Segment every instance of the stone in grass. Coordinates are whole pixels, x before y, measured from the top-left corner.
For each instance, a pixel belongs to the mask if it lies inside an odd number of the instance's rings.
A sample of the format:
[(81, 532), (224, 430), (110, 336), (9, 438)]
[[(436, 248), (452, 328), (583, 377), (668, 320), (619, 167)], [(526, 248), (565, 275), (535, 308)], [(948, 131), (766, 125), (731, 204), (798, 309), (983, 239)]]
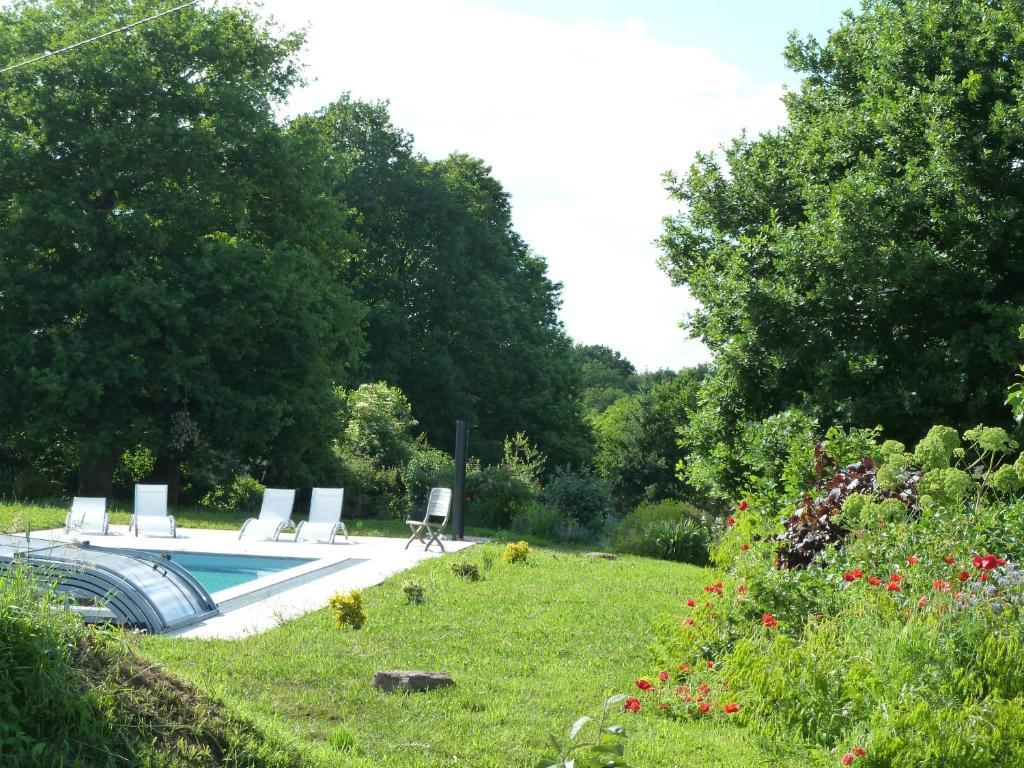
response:
[(594, 552), (590, 552), (584, 553), (584, 557), (592, 558), (596, 558), (608, 560), (616, 560), (616, 555), (610, 553), (602, 552)]
[(372, 685), (387, 693), (398, 690), (409, 692), (420, 692), (438, 688), (453, 686), (455, 681), (446, 673), (440, 672), (414, 671), (378, 671), (373, 678)]

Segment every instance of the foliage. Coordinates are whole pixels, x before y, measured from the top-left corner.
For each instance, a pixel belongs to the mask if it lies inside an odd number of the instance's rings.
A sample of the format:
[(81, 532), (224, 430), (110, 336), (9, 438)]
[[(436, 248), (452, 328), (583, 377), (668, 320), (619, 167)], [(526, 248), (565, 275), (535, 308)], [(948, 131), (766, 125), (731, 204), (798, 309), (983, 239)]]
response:
[(451, 562), (450, 567), (451, 571), (457, 576), (468, 581), (479, 581), (481, 577), (479, 567), (476, 563), (464, 560)]
[(0, 579), (0, 705), (0, 752), (5, 766), (94, 766), (98, 768), (133, 765), (155, 768), (212, 768), (218, 764), (254, 768), (296, 768), (303, 763), (290, 748), (281, 745), (199, 692), (138, 658), (117, 634), (84, 626), (74, 614), (61, 609), (55, 595), (40, 591), (28, 572), (15, 568)]
[(592, 531), (600, 531), (613, 512), (613, 502), (607, 481), (587, 469), (574, 471), (559, 467), (541, 491), (541, 501), (557, 509), (562, 519), (573, 522)]
[(511, 476), (519, 479), (530, 485), (539, 486), (548, 458), (540, 451), (536, 445), (531, 444), (525, 432), (517, 432), (514, 436), (505, 438), (503, 445), (503, 451), (501, 465), (506, 468)]
[(632, 363), (616, 351), (601, 345), (577, 345), (572, 349), (576, 365), (580, 367), (583, 404), (585, 412), (589, 414), (599, 414), (608, 409), (613, 403), (635, 391), (638, 379), (636, 370)]
[[(814, 532), (806, 519), (801, 548), (792, 547), (792, 517), (780, 553), (771, 548), (781, 503), (774, 489), (745, 499), (727, 536), (730, 573), (688, 600), (683, 620), (668, 620), (660, 627), (655, 660), (663, 675), (639, 701), (664, 703), (670, 716), (695, 718), (710, 714), (694, 707), (727, 690), (748, 723), (776, 742), (802, 742), (846, 766), (863, 757), (866, 765), (919, 766), (1012, 764), (1022, 758), (1024, 683), (1019, 664), (1024, 574), (1017, 564), (1024, 556), (1024, 502), (1004, 496), (1015, 443), (1002, 429), (978, 427), (963, 434), (940, 428), (931, 430), (914, 457), (894, 440), (871, 446), (873, 431), (831, 432), (814, 451), (815, 474), (821, 479), (804, 489), (803, 506), (812, 498), (812, 519), (821, 523)], [(891, 464), (899, 469), (891, 475), (905, 482), (901, 490), (880, 488), (873, 475)], [(867, 458), (847, 465), (829, 457), (830, 448), (841, 458), (862, 453)], [(796, 449), (786, 461), (806, 462)], [(918, 460), (932, 468), (922, 473)]]
[(511, 542), (507, 543), (502, 552), (501, 559), (505, 562), (510, 564), (520, 562), (525, 562), (528, 558), (530, 554), (530, 549), (529, 544), (525, 541), (520, 541), (516, 542)]
[(616, 525), (609, 542), (610, 549), (616, 552), (703, 565), (708, 562), (710, 541), (712, 537), (712, 525), (707, 516), (691, 505), (681, 501), (669, 500), (655, 504), (641, 505), (625, 517)]
[(340, 629), (350, 627), (355, 630), (361, 629), (366, 621), (366, 614), (363, 606), (362, 595), (359, 590), (352, 590), (346, 593), (336, 593), (329, 599), (329, 607), (334, 617), (335, 626)]
[(451, 487), (451, 480), (454, 475), (453, 459), (447, 453), (429, 446), (422, 441), (418, 441), (408, 462), (399, 469), (399, 479), (404, 490), (404, 499), (403, 506), (406, 514), (428, 497), (430, 489), (434, 487)]
[(259, 509), (265, 488), (263, 484), (248, 475), (243, 474), (235, 476), (229, 485), (217, 487), (206, 495), (201, 501), (201, 505), (217, 509), (231, 511), (240, 511), (251, 512)]
[(550, 540), (557, 540), (563, 521), (560, 511), (555, 507), (539, 503), (533, 503), (513, 519), (510, 526), (512, 531), (519, 534), (530, 534)]
[(533, 504), (537, 491), (535, 484), (522, 476), (521, 470), (505, 464), (482, 467), (477, 465), (467, 469), (466, 484), (466, 519), (476, 525), (500, 529), (506, 529), (510, 527), (512, 520), (525, 511)]
[(422, 604), (425, 600), (425, 588), (419, 583), (415, 581), (405, 581), (402, 585), (402, 591), (408, 603), (415, 604)]
[[(1018, 425), (1024, 424), (1024, 363), (1019, 366), (1021, 375), (1017, 377), (1022, 380), (1008, 386), (1006, 404), (1010, 406), (1014, 418)], [(1019, 334), (1019, 339), (1024, 342), (1024, 325), (1022, 325)]]
[[(5, 285), (0, 316), (0, 424), (35, 443), (66, 439), (77, 447), (81, 491), (106, 496), (121, 453), (146, 445), (169, 472), (199, 444), (272, 461), (279, 472), (300, 476), (323, 457), (333, 406), (331, 390), (362, 350), (361, 309), (337, 274), (352, 245), (344, 209), (318, 194), (308, 170), (318, 162), (274, 122), (274, 110), (299, 78), (295, 58), (302, 36), (280, 35), (245, 9), (199, 5), (162, 18), (140, 33), (117, 35), (4, 75), (0, 87), (0, 244), (0, 283)], [(0, 47), (7, 60), (19, 60), (109, 29), (111, 19), (135, 19), (164, 6), (149, 0), (25, 0), (0, 9)], [(182, 433), (176, 426), (183, 418), (195, 427)]]
[[(549, 735), (549, 742), (556, 752), (553, 756), (541, 759), (537, 764), (537, 768), (627, 768), (628, 764), (624, 761), (626, 730), (622, 725), (606, 725), (609, 709), (626, 699), (624, 693), (607, 697), (598, 720), (584, 716), (575, 721), (568, 731), (568, 737), (564, 742), (553, 734)], [(588, 735), (592, 730), (593, 736)]]
[[(668, 188), (682, 210), (664, 226), (663, 266), (675, 284), (686, 284), (699, 305), (686, 324), (714, 352), (715, 362), (703, 385), (689, 440), (704, 455), (723, 461), (743, 451), (741, 426), (794, 406), (827, 424), (885, 424), (895, 438), (906, 441), (937, 422), (963, 429), (979, 422), (1000, 425), (1005, 419), (1006, 379), (1022, 355), (1017, 333), (1024, 311), (1024, 264), (1014, 256), (1024, 243), (1015, 215), (1024, 189), (1020, 165), (1022, 51), (1019, 36), (1024, 10), (1018, 3), (867, 0), (858, 14), (848, 13), (825, 41), (792, 39), (786, 53), (788, 65), (803, 76), (799, 88), (786, 95), (787, 125), (754, 138), (737, 138), (719, 154), (700, 154), (683, 178), (667, 177)], [(731, 475), (722, 488), (724, 497), (739, 492), (738, 477)]]
[(434, 162), (415, 153), (411, 137), (392, 123), (386, 103), (363, 103), (344, 95), (328, 107), (290, 122), (290, 135), (318, 147), (322, 193), (340, 209), (355, 208), (360, 214), (351, 222), (360, 241), (360, 256), (346, 261), (341, 276), (368, 308), (366, 335), (369, 349), (359, 371), (363, 380), (384, 380), (400, 388), (410, 399), (416, 417), (432, 445), (448, 445), (456, 418), (469, 421), (475, 453), (488, 463), (500, 459), (503, 437), (525, 430), (555, 462), (578, 462), (588, 458), (588, 437), (579, 406), (579, 370), (571, 358), (571, 344), (557, 317), (560, 287), (549, 279), (545, 262), (536, 256), (513, 228), (509, 196), (482, 161), (458, 153)]
[(620, 398), (601, 413), (594, 414), (591, 418), (596, 440), (595, 465), (599, 473), (608, 480), (611, 490), (621, 509), (630, 509), (638, 503), (676, 497), (698, 498), (699, 493), (677, 476), (677, 466), (684, 461), (684, 455), (678, 444), (678, 430), (687, 423), (688, 412), (696, 407), (696, 392), (704, 372), (702, 368), (684, 370), (676, 375), (648, 386), (639, 386), (636, 392)]

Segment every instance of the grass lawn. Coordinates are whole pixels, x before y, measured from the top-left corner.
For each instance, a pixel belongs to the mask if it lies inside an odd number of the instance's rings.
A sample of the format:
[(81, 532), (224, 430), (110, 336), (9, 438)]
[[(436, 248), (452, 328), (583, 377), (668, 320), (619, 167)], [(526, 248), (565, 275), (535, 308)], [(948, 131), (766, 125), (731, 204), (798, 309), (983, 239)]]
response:
[[(634, 690), (632, 680), (652, 673), (646, 661), (652, 623), (705, 583), (709, 575), (701, 568), (625, 556), (613, 562), (537, 549), (526, 564), (507, 565), (498, 559), (499, 545), (475, 547), (464, 554), (430, 561), (363, 593), (369, 622), (359, 631), (335, 629), (326, 610), (309, 614), (266, 633), (240, 641), (200, 641), (148, 636), (140, 640), (142, 651), (170, 671), (196, 682), (268, 730), (294, 737), (304, 748), (311, 765), (364, 767), (533, 766), (544, 752), (548, 732), (563, 733), (579, 715), (595, 713), (607, 691)], [(631, 765), (649, 768), (700, 765), (712, 768), (803, 765), (765, 753), (748, 733), (719, 716), (705, 723), (672, 723), (648, 714), (616, 716), (632, 731), (627, 754)], [(368, 684), (375, 670), (410, 669), (448, 670), (457, 682), (455, 689), (412, 695), (379, 693)], [(476, 583), (460, 580), (448, 568), (456, 557), (479, 563), (485, 578)], [(415, 580), (426, 588), (426, 604), (407, 605), (400, 587), (405, 580)]]

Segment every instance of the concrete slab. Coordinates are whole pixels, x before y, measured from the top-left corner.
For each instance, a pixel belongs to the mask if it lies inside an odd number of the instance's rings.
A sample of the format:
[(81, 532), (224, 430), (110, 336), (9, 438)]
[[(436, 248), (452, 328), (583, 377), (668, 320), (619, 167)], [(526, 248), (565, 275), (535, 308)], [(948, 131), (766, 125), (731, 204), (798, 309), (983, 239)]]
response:
[[(239, 540), (237, 531), (179, 528), (176, 538), (135, 536), (124, 526), (111, 525), (108, 535), (66, 534), (62, 528), (33, 532), (33, 537), (69, 542), (79, 542), (106, 548), (310, 558), (310, 562), (227, 589), (211, 593), (222, 613), (174, 633), (180, 637), (235, 639), (265, 631), (287, 620), (326, 606), (330, 597), (337, 592), (370, 587), (427, 559), (440, 556), (435, 547), (429, 552), (424, 551), (421, 544), (414, 543), (405, 551), (405, 539), (378, 537), (352, 537), (347, 541), (340, 539), (333, 545), (294, 541), (292, 534), (284, 534), (278, 542)], [(444, 541), (447, 552), (457, 552), (473, 545), (471, 541)]]

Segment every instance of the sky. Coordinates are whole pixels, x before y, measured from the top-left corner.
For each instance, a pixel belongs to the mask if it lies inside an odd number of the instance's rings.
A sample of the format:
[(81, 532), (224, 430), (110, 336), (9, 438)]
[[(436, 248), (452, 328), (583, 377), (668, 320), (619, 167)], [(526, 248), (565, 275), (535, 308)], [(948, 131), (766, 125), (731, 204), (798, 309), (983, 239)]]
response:
[(308, 42), (303, 57), (309, 84), (294, 94), (285, 110), (293, 114), (324, 106), (346, 90), (364, 100), (389, 100), (393, 122), (414, 136), (417, 150), (435, 160), (457, 150), (482, 158), (511, 195), (515, 227), (535, 251), (547, 259), (550, 277), (563, 284), (561, 319), (575, 342), (613, 347), (642, 369), (681, 368), (709, 360), (709, 351), (697, 340), (689, 340), (678, 324), (695, 305), (684, 287), (673, 287), (657, 264), (661, 218), (678, 210), (665, 192), (661, 176), (666, 170), (685, 171), (697, 151), (711, 151), (745, 129), (753, 135), (784, 123), (783, 85), (796, 86), (797, 78), (785, 69), (781, 53), (791, 29), (823, 38), (855, 0), (717, 0), (373, 0), (263, 0), (264, 10), (288, 29), (307, 28)]
[[(678, 210), (663, 188), (664, 171), (684, 172), (698, 151), (712, 151), (744, 130), (753, 135), (785, 123), (782, 90), (799, 82), (785, 67), (781, 53), (791, 30), (824, 38), (856, 0), (349, 0), (261, 0), (262, 12), (275, 18), (284, 29), (307, 29), (307, 45), (302, 55), (308, 84), (294, 93), (283, 109), (286, 116), (317, 109), (347, 91), (360, 100), (389, 100), (393, 122), (414, 136), (417, 151), (435, 160), (460, 151), (483, 159), (511, 196), (515, 228), (549, 265), (549, 276), (563, 285), (561, 319), (575, 342), (606, 345), (621, 352), (641, 370), (676, 369), (707, 361), (711, 356), (699, 341), (689, 339), (678, 324), (695, 305), (684, 287), (673, 287), (658, 266), (661, 218)], [(249, 6), (252, 0), (219, 0)]]

